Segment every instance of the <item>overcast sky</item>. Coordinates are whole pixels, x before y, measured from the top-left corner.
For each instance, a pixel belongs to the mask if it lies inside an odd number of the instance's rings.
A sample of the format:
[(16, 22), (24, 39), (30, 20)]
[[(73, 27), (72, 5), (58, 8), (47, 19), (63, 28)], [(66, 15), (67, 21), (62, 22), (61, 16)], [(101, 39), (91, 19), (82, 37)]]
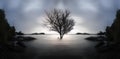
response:
[(41, 32), (52, 33), (47, 27), (42, 24), (44, 24), (45, 16), (44, 10), (51, 10), (55, 8), (66, 9), (70, 10), (71, 12), (71, 18), (73, 18), (74, 19), (76, 23), (73, 30), (69, 33), (84, 32), (95, 33), (99, 31), (104, 31), (106, 26), (111, 25), (113, 21), (115, 18), (116, 11), (120, 8), (120, 0), (0, 0), (0, 8), (5, 10), (6, 12), (6, 17), (11, 26), (15, 25), (14, 26), (16, 27), (17, 31), (24, 31), (22, 32), (26, 33)]

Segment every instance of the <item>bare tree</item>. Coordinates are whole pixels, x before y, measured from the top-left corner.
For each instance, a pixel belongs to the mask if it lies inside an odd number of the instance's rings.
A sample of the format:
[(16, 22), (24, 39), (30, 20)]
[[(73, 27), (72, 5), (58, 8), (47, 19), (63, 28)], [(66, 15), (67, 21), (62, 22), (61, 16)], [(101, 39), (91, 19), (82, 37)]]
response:
[(60, 39), (62, 39), (64, 35), (65, 34), (72, 30), (74, 25), (75, 25), (75, 24), (74, 20), (69, 18), (70, 14), (70, 11), (66, 10), (56, 9), (53, 10), (49, 12), (46, 12), (47, 18), (48, 19), (46, 19), (50, 27), (50, 30), (58, 32), (60, 36)]

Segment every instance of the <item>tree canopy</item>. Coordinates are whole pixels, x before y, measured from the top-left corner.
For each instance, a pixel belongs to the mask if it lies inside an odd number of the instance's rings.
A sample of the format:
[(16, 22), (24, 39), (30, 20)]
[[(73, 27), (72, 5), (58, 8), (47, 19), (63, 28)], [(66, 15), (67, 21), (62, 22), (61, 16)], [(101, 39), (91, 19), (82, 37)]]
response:
[(73, 27), (75, 24), (74, 20), (69, 18), (70, 14), (70, 11), (66, 10), (56, 9), (53, 10), (49, 12), (46, 12), (47, 17), (46, 21), (47, 19), (47, 23), (51, 26), (50, 27), (49, 26), (50, 30), (58, 32), (60, 35), (60, 39), (62, 39), (64, 34), (68, 33), (69, 32), (73, 29)]

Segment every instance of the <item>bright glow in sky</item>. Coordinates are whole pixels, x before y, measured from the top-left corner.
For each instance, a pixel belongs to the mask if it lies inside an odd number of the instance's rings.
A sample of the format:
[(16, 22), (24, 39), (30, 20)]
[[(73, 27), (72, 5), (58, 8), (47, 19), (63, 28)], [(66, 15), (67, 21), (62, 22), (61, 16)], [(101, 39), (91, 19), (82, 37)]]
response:
[(116, 11), (116, 10), (120, 8), (120, 0), (0, 0), (0, 8), (5, 10), (7, 15), (6, 17), (10, 25), (14, 25), (16, 27), (17, 31), (23, 31), (25, 33), (41, 32), (45, 32), (46, 33), (51, 34), (55, 33), (56, 35), (56, 32), (51, 31), (44, 25), (45, 15), (44, 11), (47, 10), (51, 10), (55, 8), (63, 9), (67, 9), (71, 11), (71, 19), (72, 17), (75, 21), (76, 22), (74, 28), (70, 33), (84, 32), (95, 33), (100, 31), (104, 31), (106, 26), (111, 25), (115, 17)]

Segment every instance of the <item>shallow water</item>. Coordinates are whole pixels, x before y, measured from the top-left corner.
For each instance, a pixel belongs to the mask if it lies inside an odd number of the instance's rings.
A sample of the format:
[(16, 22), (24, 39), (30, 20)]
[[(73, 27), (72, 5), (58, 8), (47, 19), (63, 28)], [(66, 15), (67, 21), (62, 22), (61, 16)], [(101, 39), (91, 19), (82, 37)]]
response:
[(93, 58), (96, 53), (96, 51), (94, 47), (96, 44), (96, 42), (92, 42), (92, 41), (85, 40), (85, 38), (92, 36), (96, 36), (94, 35), (65, 35), (63, 39), (61, 40), (58, 39), (59, 35), (25, 35), (27, 36), (31, 36), (36, 38), (37, 39), (32, 41), (26, 42), (25, 43), (27, 46), (26, 50), (24, 54), (31, 59), (37, 59), (41, 57), (39, 56), (79, 56), (84, 57), (84, 59), (88, 58), (93, 56)]

